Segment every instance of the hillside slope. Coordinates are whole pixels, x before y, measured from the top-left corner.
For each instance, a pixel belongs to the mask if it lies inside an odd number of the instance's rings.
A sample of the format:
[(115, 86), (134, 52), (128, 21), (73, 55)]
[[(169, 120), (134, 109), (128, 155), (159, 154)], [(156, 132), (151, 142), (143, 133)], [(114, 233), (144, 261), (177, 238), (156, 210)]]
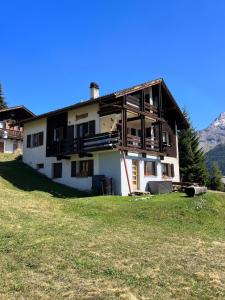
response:
[(203, 196), (190, 199), (179, 193), (147, 197), (86, 197), (72, 189), (53, 183), (9, 155), (5, 156), (0, 155), (0, 293), (0, 299), (137, 299), (200, 299), (224, 299), (225, 291), (225, 237), (224, 232), (225, 194), (209, 193)]
[(206, 154), (206, 163), (208, 168), (211, 169), (213, 162), (216, 162), (218, 165), (224, 176), (225, 176), (225, 144), (222, 144), (218, 145), (214, 148), (208, 152)]

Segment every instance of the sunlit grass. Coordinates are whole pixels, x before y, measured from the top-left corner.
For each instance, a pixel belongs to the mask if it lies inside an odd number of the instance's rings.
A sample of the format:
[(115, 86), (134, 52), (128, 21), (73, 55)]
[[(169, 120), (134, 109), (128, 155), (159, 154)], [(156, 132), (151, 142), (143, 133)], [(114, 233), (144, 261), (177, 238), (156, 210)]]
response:
[(211, 193), (191, 199), (180, 193), (147, 197), (92, 197), (83, 195), (72, 189), (53, 183), (43, 176), (37, 174), (10, 155), (1, 155), (0, 170), (0, 246), (0, 299), (136, 299), (196, 299), (225, 299), (225, 195)]

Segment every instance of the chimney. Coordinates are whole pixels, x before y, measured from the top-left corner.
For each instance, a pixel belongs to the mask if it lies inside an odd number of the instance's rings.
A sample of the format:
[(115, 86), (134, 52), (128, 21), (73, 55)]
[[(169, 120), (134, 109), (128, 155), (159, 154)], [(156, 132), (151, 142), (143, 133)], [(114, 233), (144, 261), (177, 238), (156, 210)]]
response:
[(90, 85), (90, 98), (93, 99), (100, 97), (99, 96), (99, 87), (97, 83), (93, 82), (91, 82)]

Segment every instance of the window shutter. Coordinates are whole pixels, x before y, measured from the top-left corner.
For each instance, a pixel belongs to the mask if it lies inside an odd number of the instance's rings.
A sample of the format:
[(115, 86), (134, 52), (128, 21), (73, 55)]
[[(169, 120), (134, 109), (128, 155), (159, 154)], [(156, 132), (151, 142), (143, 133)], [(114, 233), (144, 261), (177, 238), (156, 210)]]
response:
[(43, 132), (40, 132), (39, 135), (39, 144), (40, 146), (43, 145)]
[(93, 121), (89, 121), (89, 134), (90, 136), (94, 136), (95, 134), (95, 120), (91, 120)]
[(174, 165), (173, 164), (169, 165), (171, 166), (171, 177), (174, 177)]
[(168, 177), (171, 177), (171, 165), (169, 164), (167, 164), (167, 173)]
[(89, 176), (93, 176), (93, 160), (88, 160), (88, 174)]
[(76, 161), (72, 161), (71, 164), (71, 177), (76, 177), (77, 172), (76, 171)]
[(31, 146), (31, 135), (27, 135), (27, 148), (30, 148)]
[(156, 176), (157, 176), (157, 166), (156, 162), (153, 162), (153, 175)]

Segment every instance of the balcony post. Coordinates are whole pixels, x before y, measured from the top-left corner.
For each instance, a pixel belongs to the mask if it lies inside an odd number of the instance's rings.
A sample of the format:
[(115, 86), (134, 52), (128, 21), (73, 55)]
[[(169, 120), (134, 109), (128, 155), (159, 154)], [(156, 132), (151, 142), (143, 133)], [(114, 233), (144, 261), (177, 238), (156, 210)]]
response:
[[(141, 117), (141, 147), (142, 149), (146, 149), (146, 138), (145, 121), (145, 116), (143, 115), (139, 116)], [(143, 89), (141, 92), (141, 107), (140, 107), (142, 112), (146, 111), (145, 110), (145, 93)]]
[(122, 121), (122, 146), (126, 147), (127, 145), (127, 111), (125, 107), (123, 106), (125, 106), (127, 101), (126, 96), (126, 94), (123, 98), (122, 103), (122, 115), (121, 113)]
[[(158, 115), (161, 120), (162, 115), (162, 83), (160, 83), (159, 86), (159, 100)], [(158, 123), (159, 129), (159, 151), (162, 152), (163, 152), (163, 148), (162, 133), (162, 123), (161, 121)]]

